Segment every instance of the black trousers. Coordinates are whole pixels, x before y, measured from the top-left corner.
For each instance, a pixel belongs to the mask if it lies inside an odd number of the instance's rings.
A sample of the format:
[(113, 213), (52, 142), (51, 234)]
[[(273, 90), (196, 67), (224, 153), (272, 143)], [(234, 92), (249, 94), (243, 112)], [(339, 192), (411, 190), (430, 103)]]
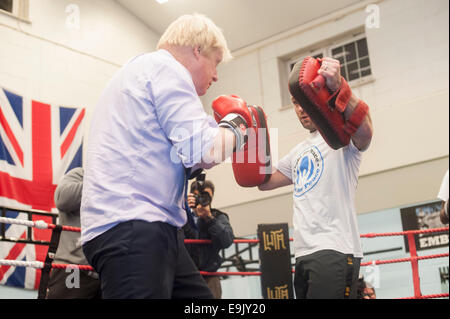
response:
[(209, 289), (186, 250), (183, 233), (167, 223), (133, 220), (118, 224), (113, 228), (98, 236), (83, 245), (83, 249), (88, 261), (99, 274), (103, 298), (108, 299), (116, 298), (125, 299), (170, 299), (213, 298)]
[(332, 250), (322, 250), (306, 256), (298, 257), (296, 261), (294, 284), (295, 291), (297, 299), (344, 299), (346, 298), (355, 299), (357, 295), (357, 287), (361, 258), (356, 258), (352, 255), (348, 255)]

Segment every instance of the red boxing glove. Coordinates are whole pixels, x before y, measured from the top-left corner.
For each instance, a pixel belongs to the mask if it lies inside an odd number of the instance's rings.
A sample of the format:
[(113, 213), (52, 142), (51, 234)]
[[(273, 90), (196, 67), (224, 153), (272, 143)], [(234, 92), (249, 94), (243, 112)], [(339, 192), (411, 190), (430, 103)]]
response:
[(237, 96), (233, 95), (222, 95), (215, 99), (212, 104), (212, 108), (214, 111), (214, 116), (220, 127), (225, 127), (231, 129), (236, 136), (236, 146), (235, 150), (241, 150), (247, 141), (247, 129), (252, 126), (252, 116), (248, 107), (245, 101)]
[(270, 143), (269, 138), (266, 115), (261, 107), (252, 106), (248, 106), (244, 100), (234, 95), (222, 95), (214, 100), (212, 106), (215, 118), (221, 127), (226, 127), (232, 130), (236, 136), (236, 148), (232, 160), (233, 171), (236, 180), (239, 185), (245, 187), (252, 187), (260, 185), (266, 182), (269, 178), (272, 170), (271, 165)]

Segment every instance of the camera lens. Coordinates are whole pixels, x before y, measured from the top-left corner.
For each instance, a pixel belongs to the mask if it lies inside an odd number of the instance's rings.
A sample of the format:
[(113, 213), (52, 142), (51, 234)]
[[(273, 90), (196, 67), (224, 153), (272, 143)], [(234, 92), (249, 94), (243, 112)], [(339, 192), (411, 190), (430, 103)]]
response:
[(209, 193), (207, 192), (201, 192), (200, 194), (196, 195), (195, 194), (196, 201), (195, 206), (200, 205), (204, 207), (208, 206), (211, 202), (211, 197)]

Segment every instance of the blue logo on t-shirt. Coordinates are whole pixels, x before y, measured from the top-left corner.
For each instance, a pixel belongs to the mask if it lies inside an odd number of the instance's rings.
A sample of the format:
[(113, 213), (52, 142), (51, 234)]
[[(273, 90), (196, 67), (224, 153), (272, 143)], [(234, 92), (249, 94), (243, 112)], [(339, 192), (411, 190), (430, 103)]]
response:
[(322, 175), (324, 164), (323, 158), (319, 150), (315, 145), (302, 153), (299, 157), (294, 168), (294, 174), (295, 178), (294, 183), (294, 196), (299, 197), (303, 195), (314, 187), (320, 179)]

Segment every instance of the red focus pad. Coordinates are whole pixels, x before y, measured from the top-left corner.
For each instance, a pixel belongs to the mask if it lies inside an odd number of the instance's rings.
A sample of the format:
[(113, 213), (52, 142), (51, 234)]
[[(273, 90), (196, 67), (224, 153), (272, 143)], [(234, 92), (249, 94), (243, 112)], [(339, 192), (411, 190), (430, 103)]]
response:
[(369, 109), (366, 103), (361, 100), (360, 100), (358, 104), (350, 116), (350, 117), (346, 122), (343, 128), (349, 135), (353, 135), (357, 130), (365, 118), (368, 113)]
[(253, 124), (247, 131), (248, 135), (247, 143), (242, 150), (238, 151), (233, 154), (232, 165), (236, 182), (243, 187), (254, 187), (263, 184), (269, 180), (272, 171), (270, 145), (270, 139), (267, 124), (267, 118), (262, 108), (258, 106), (248, 106), (253, 118)]
[(332, 107), (333, 107), (332, 100), (336, 94), (336, 98), (334, 102), (334, 108), (339, 112), (343, 113), (345, 110), (349, 102), (352, 95), (352, 92), (348, 84), (342, 76), (341, 79), (341, 86), (333, 96), (328, 100), (328, 104)]
[(347, 82), (342, 77), (342, 84), (338, 91), (331, 95), (326, 86), (324, 77), (318, 74), (322, 61), (311, 57), (307, 57), (302, 61), (297, 63), (294, 67), (289, 77), (289, 90), (291, 94), (300, 104), (303, 109), (315, 124), (317, 128), (329, 146), (336, 150), (349, 144), (350, 140), (350, 136), (344, 128), (345, 124), (345, 120), (343, 114), (352, 94)]

